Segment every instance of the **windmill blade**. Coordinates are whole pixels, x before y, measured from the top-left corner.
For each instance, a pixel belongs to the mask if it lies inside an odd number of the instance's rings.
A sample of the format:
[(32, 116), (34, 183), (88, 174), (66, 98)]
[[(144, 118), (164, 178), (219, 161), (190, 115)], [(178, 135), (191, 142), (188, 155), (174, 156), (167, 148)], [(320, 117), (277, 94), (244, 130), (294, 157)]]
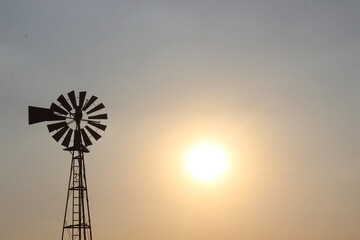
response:
[(86, 91), (83, 91), (79, 93), (79, 107), (82, 108), (83, 107), (86, 95)]
[(74, 146), (78, 147), (79, 146), (81, 145), (81, 137), (80, 132), (79, 130), (75, 130), (74, 133)]
[(102, 135), (100, 135), (95, 131), (89, 127), (87, 126), (85, 127), (93, 137), (97, 140), (102, 137), (100, 136)]
[(102, 130), (105, 131), (105, 130), (107, 126), (93, 121), (88, 121), (89, 124)]
[(84, 129), (81, 129), (81, 134), (84, 141), (86, 147), (87, 146), (92, 145), (92, 143), (85, 131)]
[(64, 109), (57, 105), (53, 103), (52, 103), (50, 107), (50, 109), (54, 111), (55, 112), (59, 113), (63, 115), (67, 115), (68, 113), (68, 112), (64, 110)]
[(67, 126), (67, 125), (66, 121), (62, 121), (64, 122), (60, 122), (47, 125), (49, 132), (52, 132), (61, 128), (65, 126)]
[(86, 111), (86, 109), (94, 103), (97, 98), (96, 96), (91, 96), (91, 97), (85, 104), (82, 110), (85, 111)]
[(64, 120), (67, 119), (63, 116), (56, 115), (53, 110), (45, 108), (36, 107), (32, 106), (29, 106), (28, 109), (29, 125), (33, 124), (46, 121), (51, 121)]
[(93, 108), (86, 113), (89, 114), (90, 114), (94, 112), (102, 109), (105, 108), (105, 107), (102, 103), (98, 105)]
[(69, 128), (67, 125), (62, 128), (56, 133), (52, 136), (57, 142), (58, 142), (61, 138), (66, 132)]
[(69, 146), (72, 135), (73, 130), (70, 128), (69, 129), (69, 130), (66, 135), (63, 141), (62, 140), (62, 145), (66, 147), (67, 147)]
[(58, 99), (57, 99), (64, 108), (69, 112), (73, 109), (72, 108), (68, 102), (63, 95), (60, 95)]
[(92, 119), (107, 119), (107, 114), (99, 114), (101, 115), (90, 116), (87, 118)]
[(74, 109), (77, 107), (75, 94), (74, 90), (70, 92), (69, 91), (68, 95), (71, 103)]

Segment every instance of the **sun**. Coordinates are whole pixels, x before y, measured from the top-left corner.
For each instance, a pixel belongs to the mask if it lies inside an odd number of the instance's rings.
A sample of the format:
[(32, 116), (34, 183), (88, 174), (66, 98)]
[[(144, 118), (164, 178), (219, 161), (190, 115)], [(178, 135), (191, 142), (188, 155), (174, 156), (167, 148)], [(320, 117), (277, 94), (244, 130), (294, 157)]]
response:
[(228, 155), (226, 153), (223, 148), (216, 144), (211, 142), (203, 142), (198, 144), (192, 148), (188, 151), (185, 157), (186, 168), (189, 175), (202, 182), (211, 182), (220, 178), (227, 172), (229, 163)]

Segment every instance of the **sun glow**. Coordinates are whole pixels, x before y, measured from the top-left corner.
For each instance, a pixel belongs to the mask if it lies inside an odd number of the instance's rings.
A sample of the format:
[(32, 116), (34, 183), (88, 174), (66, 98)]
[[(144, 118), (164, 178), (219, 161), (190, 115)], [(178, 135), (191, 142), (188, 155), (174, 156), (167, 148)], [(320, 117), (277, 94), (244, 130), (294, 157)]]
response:
[(208, 142), (204, 142), (197, 145), (190, 149), (186, 155), (186, 164), (187, 172), (193, 177), (203, 182), (210, 182), (215, 180), (219, 178), (225, 174), (228, 169), (228, 164), (229, 160), (227, 155), (223, 148), (213, 143)]

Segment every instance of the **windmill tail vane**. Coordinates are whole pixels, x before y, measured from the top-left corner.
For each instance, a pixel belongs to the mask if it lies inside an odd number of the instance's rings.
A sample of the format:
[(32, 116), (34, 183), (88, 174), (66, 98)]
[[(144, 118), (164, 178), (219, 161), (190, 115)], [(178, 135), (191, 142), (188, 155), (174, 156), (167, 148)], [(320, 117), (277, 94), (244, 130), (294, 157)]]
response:
[(85, 91), (80, 91), (77, 98), (74, 90), (67, 94), (67, 98), (63, 95), (58, 96), (57, 103), (52, 103), (50, 108), (45, 108), (29, 106), (29, 123), (30, 125), (42, 122), (50, 122), (47, 126), (48, 130), (56, 141), (66, 148), (63, 150), (71, 152), (71, 164), (64, 218), (63, 223), (62, 235), (61, 239), (78, 240), (92, 240), (92, 234), (88, 192), (85, 170), (84, 154), (89, 152), (87, 147), (93, 144), (93, 139), (98, 140), (102, 137), (97, 130), (105, 131), (106, 126), (100, 122), (108, 118), (107, 113), (101, 113), (105, 107), (102, 103), (96, 104), (97, 96), (92, 96), (87, 99)]

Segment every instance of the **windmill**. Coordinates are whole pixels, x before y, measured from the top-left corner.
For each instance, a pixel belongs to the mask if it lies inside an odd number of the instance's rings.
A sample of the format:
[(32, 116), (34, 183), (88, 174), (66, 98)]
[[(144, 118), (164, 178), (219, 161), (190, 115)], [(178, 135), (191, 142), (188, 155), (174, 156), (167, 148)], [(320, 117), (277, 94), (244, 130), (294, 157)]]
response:
[(29, 106), (29, 125), (45, 121), (50, 122), (47, 127), (52, 136), (56, 141), (61, 143), (65, 148), (64, 150), (71, 153), (71, 165), (63, 224), (62, 235), (61, 239), (80, 240), (92, 240), (92, 234), (90, 213), (88, 191), (85, 170), (84, 154), (89, 152), (87, 147), (93, 143), (92, 138), (97, 140), (102, 136), (98, 133), (98, 129), (105, 131), (106, 125), (101, 124), (100, 121), (107, 119), (107, 114), (101, 112), (106, 107), (101, 103), (96, 105), (97, 96), (92, 96), (87, 100), (85, 91), (81, 91), (77, 98), (74, 90), (67, 94), (68, 98), (61, 95), (57, 98), (58, 104), (52, 103), (50, 108), (42, 108)]

